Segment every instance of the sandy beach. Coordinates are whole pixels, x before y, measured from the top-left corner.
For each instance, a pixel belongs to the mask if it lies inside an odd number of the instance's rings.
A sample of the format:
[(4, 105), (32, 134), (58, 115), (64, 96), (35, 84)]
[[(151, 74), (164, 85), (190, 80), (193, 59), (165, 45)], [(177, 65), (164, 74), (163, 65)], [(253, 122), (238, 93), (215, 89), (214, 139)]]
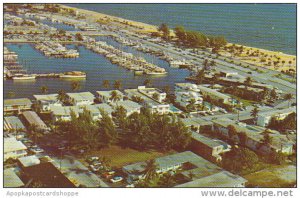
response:
[[(267, 68), (273, 70), (282, 71), (287, 71), (291, 69), (296, 70), (296, 56), (287, 54), (280, 52), (272, 51), (243, 45), (243, 51), (235, 50), (230, 52), (229, 50), (221, 50), (220, 54), (225, 56), (232, 57), (239, 59), (244, 62)], [(108, 23), (114, 23), (114, 25), (124, 26), (132, 29), (137, 32), (143, 33), (156, 32), (159, 27), (152, 25), (140, 22), (130, 20), (105, 14), (93, 11), (86, 10), (72, 7), (64, 5), (59, 5), (63, 8), (68, 9), (72, 9), (77, 13), (85, 15), (88, 20), (95, 22), (98, 20), (107, 22)], [(232, 43), (228, 43), (227, 48), (233, 45)], [(236, 48), (242, 45), (234, 44)], [(169, 34), (174, 34), (172, 30)]]

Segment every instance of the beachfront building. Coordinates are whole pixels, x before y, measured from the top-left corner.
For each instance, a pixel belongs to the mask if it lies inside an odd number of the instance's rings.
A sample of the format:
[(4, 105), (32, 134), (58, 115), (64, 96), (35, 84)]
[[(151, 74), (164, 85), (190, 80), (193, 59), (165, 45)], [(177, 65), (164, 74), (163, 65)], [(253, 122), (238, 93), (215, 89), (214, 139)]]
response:
[(4, 147), (4, 161), (5, 161), (10, 158), (16, 159), (23, 156), (27, 155), (27, 147), (20, 141), (19, 141), (14, 137), (4, 137), (4, 143), (3, 141)]
[[(286, 136), (277, 131), (273, 130), (269, 130), (270, 132), (269, 134), (271, 138), (271, 142), (268, 144), (262, 144), (264, 137), (264, 132), (266, 129), (262, 127), (251, 125), (247, 125), (244, 123), (236, 123), (235, 121), (226, 118), (213, 120), (212, 131), (217, 133), (238, 143), (242, 143), (243, 144), (250, 149), (256, 152), (264, 154), (272, 154), (272, 152), (280, 152), (285, 154), (290, 155), (294, 153), (293, 146), (296, 142), (292, 141)], [(244, 133), (246, 136), (244, 142), (241, 142), (238, 135), (231, 137), (228, 131), (228, 126), (231, 125), (236, 129), (238, 133)]]
[(37, 103), (38, 109), (43, 112), (49, 112), (51, 110), (51, 106), (62, 106), (62, 102), (58, 100), (58, 94), (49, 94), (45, 95), (33, 95)]
[(22, 132), (26, 131), (25, 127), (19, 118), (15, 116), (7, 116), (5, 117), (4, 118), (4, 131), (13, 132), (17, 132), (15, 131)]
[[(124, 95), (121, 91), (117, 90), (112, 90), (108, 91), (97, 91), (96, 94), (96, 98), (103, 103), (108, 103), (108, 104), (120, 101), (123, 101)], [(112, 97), (112, 92), (115, 92), (118, 96), (118, 100), (114, 100)]]
[(32, 102), (27, 98), (19, 98), (17, 99), (5, 99), (4, 102), (4, 114), (9, 114), (16, 113), (20, 114), (22, 111), (31, 110)]
[(268, 126), (268, 125), (272, 118), (275, 118), (277, 120), (281, 120), (285, 118), (290, 114), (292, 113), (296, 113), (296, 107), (289, 107), (291, 108), (282, 109), (280, 110), (276, 109), (265, 112), (262, 112), (258, 114), (257, 122), (257, 126), (258, 125), (263, 127)]
[(3, 183), (4, 188), (19, 188), (24, 187), (25, 184), (24, 183), (19, 177), (16, 173), (15, 168), (7, 168), (9, 169), (4, 169), (3, 173), (4, 177), (4, 185)]
[(95, 96), (90, 92), (79, 92), (77, 93), (67, 93), (67, 101), (72, 105), (77, 106), (92, 105), (94, 102)]
[(148, 109), (153, 113), (157, 113), (163, 115), (161, 114), (166, 114), (170, 113), (170, 105), (166, 103), (162, 102), (164, 101), (166, 97), (166, 93), (163, 92), (158, 89), (154, 88), (147, 88), (144, 86), (140, 86), (136, 89), (128, 89), (124, 90), (124, 91), (130, 99), (131, 98), (135, 98), (133, 97), (140, 98), (142, 102), (141, 103), (144, 107)]
[(201, 156), (210, 161), (214, 162), (221, 161), (222, 159), (221, 154), (222, 154), (231, 150), (231, 146), (225, 142), (217, 139), (212, 139), (201, 134), (192, 131), (191, 136), (191, 143), (190, 145), (191, 151)]
[(130, 116), (132, 114), (136, 112), (136, 113), (140, 113), (140, 111), (142, 107), (142, 106), (137, 103), (130, 100), (123, 100), (125, 101), (121, 101), (117, 103), (113, 103), (112, 106), (115, 111), (118, 106), (122, 106), (126, 111), (126, 116)]
[[(175, 172), (179, 169), (181, 169), (180, 174), (183, 179), (181, 184), (202, 179), (208, 176), (214, 175), (224, 171), (223, 169), (210, 162), (190, 151), (184, 151), (186, 152), (177, 153), (166, 156), (160, 157), (155, 159), (155, 163), (157, 166), (156, 170), (157, 174), (161, 174), (166, 173), (171, 171)], [(145, 177), (144, 173), (145, 167), (147, 163), (145, 162), (140, 162), (128, 165), (127, 165), (122, 168), (123, 172), (128, 175), (127, 181), (130, 182), (142, 179)], [(236, 187), (234, 186), (243, 187), (245, 184), (246, 180), (236, 175), (231, 174), (230, 176), (235, 176), (237, 180), (239, 177), (240, 181), (239, 183), (232, 186), (227, 187)], [(206, 187), (219, 187), (219, 185), (212, 184)], [(192, 178), (188, 176), (191, 172), (195, 176)], [(191, 185), (191, 187), (198, 187), (196, 184), (195, 185)], [(229, 174), (231, 173), (225, 172)]]
[(29, 128), (34, 128), (39, 131), (43, 132), (47, 132), (51, 130), (50, 129), (37, 114), (36, 112), (32, 111), (24, 111), (22, 115), (25, 125)]

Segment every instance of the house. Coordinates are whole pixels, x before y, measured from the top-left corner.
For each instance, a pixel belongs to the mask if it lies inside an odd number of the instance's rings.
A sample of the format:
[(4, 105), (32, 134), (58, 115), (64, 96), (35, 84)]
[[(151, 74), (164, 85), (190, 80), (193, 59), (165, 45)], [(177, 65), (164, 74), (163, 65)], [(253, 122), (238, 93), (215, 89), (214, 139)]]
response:
[(175, 91), (182, 91), (186, 90), (184, 91), (200, 92), (200, 90), (196, 84), (188, 83), (176, 83), (175, 86)]
[(176, 100), (175, 100), (181, 107), (185, 107), (190, 104), (191, 104), (191, 101), (194, 101), (193, 105), (198, 105), (202, 104), (203, 100), (199, 92), (185, 91), (177, 91), (175, 92)]
[[(223, 171), (223, 169), (190, 151), (184, 151), (186, 152), (177, 153), (161, 157), (155, 159), (155, 163), (157, 167), (156, 174), (161, 174), (166, 173), (170, 171), (175, 171), (181, 168), (181, 171), (177, 174), (180, 174), (182, 179), (182, 183), (187, 183), (201, 178), (205, 178), (207, 176), (214, 175)], [(138, 163), (127, 165), (122, 168), (123, 172), (128, 175), (128, 182), (131, 182), (142, 179), (145, 177), (144, 173), (146, 162), (138, 162)], [(242, 185), (247, 181), (243, 178), (243, 182), (235, 185)], [(188, 176), (191, 173), (195, 176), (192, 178)], [(231, 174), (231, 177), (235, 176), (238, 178), (239, 176)], [(194, 184), (192, 187), (197, 187), (198, 184)], [(216, 185), (212, 184), (213, 185), (208, 187), (216, 187)], [(230, 187), (234, 187), (233, 183)]]
[(16, 99), (5, 99), (4, 102), (4, 114), (15, 113), (21, 113), (22, 111), (31, 110), (32, 102), (27, 98), (20, 98)]
[(144, 107), (148, 109), (153, 113), (157, 113), (163, 115), (161, 114), (166, 114), (170, 113), (170, 105), (163, 102), (164, 99), (165, 101), (166, 94), (163, 92), (157, 89), (153, 88), (147, 88), (144, 86), (139, 86), (138, 89), (128, 89), (124, 90), (124, 91), (130, 99), (135, 97), (141, 99), (141, 102), (140, 102)]
[(26, 131), (25, 127), (19, 118), (15, 116), (7, 116), (5, 117), (4, 118), (4, 131), (8, 131), (8, 132), (12, 131), (17, 132), (15, 131), (22, 132)]
[(194, 132), (192, 132), (191, 139), (190, 150), (195, 153), (201, 156), (210, 161), (215, 162), (223, 160), (220, 154), (222, 154), (231, 150), (231, 146), (225, 142), (217, 139), (212, 139), (201, 134)]
[(37, 114), (36, 112), (32, 111), (26, 111), (22, 113), (22, 115), (23, 119), (25, 124), (26, 122), (27, 127), (35, 127), (35, 129), (39, 131), (44, 132), (50, 131), (50, 129)]
[(235, 175), (227, 171), (223, 171), (204, 177), (188, 182), (178, 185), (174, 186), (176, 187), (184, 188), (193, 187), (212, 188), (210, 187), (219, 188), (238, 188), (245, 187), (245, 185), (247, 181), (245, 178), (238, 176), (240, 175)]
[(28, 177), (34, 181), (39, 181), (44, 187), (53, 188), (73, 188), (77, 186), (71, 182), (59, 169), (50, 162), (43, 162), (45, 163), (41, 163), (26, 167), (21, 168), (25, 174), (29, 176)]
[(135, 112), (138, 113), (140, 113), (140, 110), (142, 106), (137, 103), (130, 100), (125, 100), (111, 105), (113, 105), (113, 108), (115, 111), (118, 106), (122, 106), (126, 111), (127, 112), (127, 116), (128, 116)]
[(95, 96), (90, 92), (80, 92), (78, 93), (67, 93), (67, 101), (72, 105), (76, 106), (91, 105), (94, 103)]
[(108, 91), (96, 91), (96, 98), (103, 103), (109, 103), (116, 102), (112, 100), (111, 97), (112, 92), (116, 92), (117, 94), (118, 96), (119, 94), (119, 100), (117, 101), (123, 101), (124, 95), (121, 91), (117, 90), (112, 90)]
[(52, 106), (51, 109), (51, 115), (52, 119), (54, 122), (59, 121), (71, 121), (71, 112), (73, 111), (75, 113), (76, 117), (78, 117), (81, 110), (78, 106)]
[(238, 73), (233, 71), (227, 71), (223, 70), (221, 71), (220, 72), (220, 76), (223, 77), (227, 77), (225, 78), (236, 76), (238, 75)]
[(246, 136), (246, 137), (243, 143), (245, 146), (254, 151), (265, 154), (272, 154), (272, 152), (280, 152), (289, 155), (293, 154), (293, 146), (297, 142), (294, 142), (284, 135), (277, 131), (273, 130), (269, 130), (269, 134), (271, 138), (271, 143), (267, 145), (261, 144), (264, 138), (264, 134), (265, 128), (253, 125), (247, 125), (244, 123), (237, 123), (232, 120), (226, 119), (218, 119), (211, 121), (215, 124), (212, 127), (212, 131), (219, 133), (226, 137), (231, 139), (236, 142), (242, 143), (238, 136), (230, 137), (228, 131), (228, 126), (231, 125), (237, 130), (238, 134), (243, 132)]
[(112, 112), (113, 114), (114, 110), (110, 105), (103, 103), (101, 104), (97, 104), (93, 105), (94, 107), (103, 111), (108, 114), (109, 117), (112, 117)]
[(24, 168), (39, 164), (41, 163), (40, 159), (36, 156), (34, 155), (30, 155), (32, 156), (26, 156), (18, 158), (18, 162), (22, 168)]
[(37, 104), (39, 108), (42, 112), (47, 112), (51, 110), (51, 106), (62, 106), (62, 102), (58, 100), (58, 94), (49, 94), (45, 95), (33, 95), (33, 96), (37, 102)]
[(23, 156), (27, 155), (27, 147), (20, 141), (19, 141), (14, 137), (4, 137), (4, 143), (3, 141), (4, 147), (4, 161), (10, 158), (16, 159)]
[(288, 108), (279, 110), (276, 109), (265, 112), (258, 113), (257, 124), (258, 125), (263, 127), (268, 125), (271, 120), (272, 116), (273, 117), (278, 120), (281, 120), (285, 118), (290, 114), (294, 112), (295, 114), (296, 112), (296, 107), (292, 107)]
[(208, 88), (204, 86), (200, 85), (198, 85), (198, 87), (203, 96), (208, 97), (213, 100), (224, 103), (225, 104), (231, 104), (231, 97), (222, 93), (221, 93), (214, 89)]
[(214, 124), (210, 121), (208, 121), (198, 117), (192, 117), (190, 118), (185, 118), (181, 119), (181, 120), (185, 126), (189, 128), (191, 131), (198, 132), (198, 133), (203, 131), (207, 129), (210, 130), (212, 125)]
[(19, 177), (14, 170), (14, 168), (7, 168), (9, 169), (4, 169), (4, 179), (3, 177), (4, 185), (3, 183), (4, 188), (19, 188), (24, 187), (25, 184), (24, 183)]

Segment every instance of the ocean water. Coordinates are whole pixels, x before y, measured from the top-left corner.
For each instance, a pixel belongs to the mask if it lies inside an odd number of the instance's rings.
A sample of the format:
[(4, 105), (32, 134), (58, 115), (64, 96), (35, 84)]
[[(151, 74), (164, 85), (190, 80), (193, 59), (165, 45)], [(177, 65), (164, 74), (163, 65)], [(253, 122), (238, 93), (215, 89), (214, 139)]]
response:
[(226, 37), (229, 42), (237, 43), (286, 53), (296, 55), (296, 4), (67, 4), (67, 5), (80, 8), (99, 12), (124, 18), (156, 25), (163, 23), (167, 23), (170, 27), (174, 27), (178, 25), (182, 25), (187, 29), (200, 31), (209, 35), (222, 35)]

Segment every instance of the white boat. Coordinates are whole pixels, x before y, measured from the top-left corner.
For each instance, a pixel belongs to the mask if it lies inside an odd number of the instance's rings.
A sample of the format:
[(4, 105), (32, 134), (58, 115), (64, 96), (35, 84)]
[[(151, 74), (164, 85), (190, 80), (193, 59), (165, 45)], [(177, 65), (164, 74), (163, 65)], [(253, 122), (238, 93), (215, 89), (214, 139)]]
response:
[(13, 80), (32, 80), (36, 78), (34, 75), (33, 75), (23, 74), (25, 75), (21, 75), (12, 77)]
[(69, 72), (65, 72), (64, 74), (60, 75), (60, 78), (86, 78), (86, 73), (79, 71), (73, 71)]

